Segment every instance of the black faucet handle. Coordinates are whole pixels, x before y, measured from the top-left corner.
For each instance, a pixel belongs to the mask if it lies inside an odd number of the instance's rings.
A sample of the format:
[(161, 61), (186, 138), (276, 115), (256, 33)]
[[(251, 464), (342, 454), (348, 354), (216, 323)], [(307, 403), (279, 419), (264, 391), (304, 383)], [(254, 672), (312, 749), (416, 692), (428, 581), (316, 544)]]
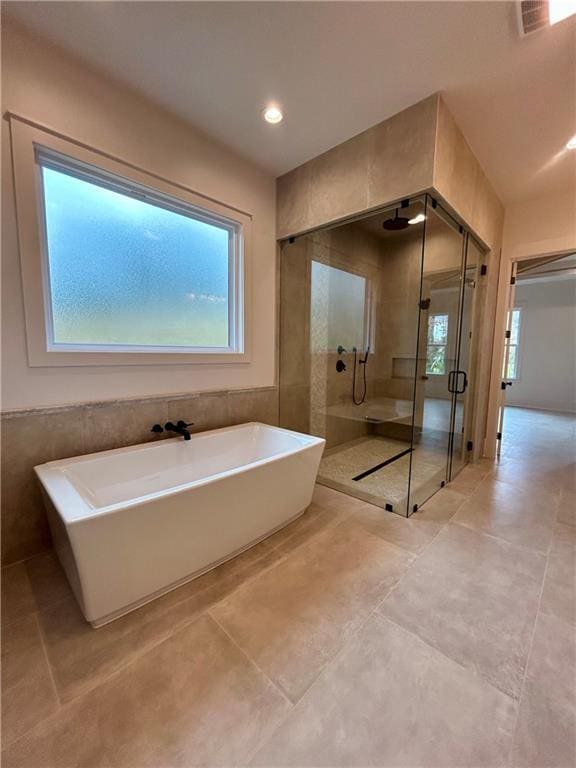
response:
[(164, 429), (160, 424), (154, 424), (152, 428), (151, 427), (151, 432), (156, 433), (161, 433), (165, 430)]
[(193, 422), (187, 423), (182, 420), (179, 420), (177, 423), (176, 427), (183, 429), (191, 426), (195, 426)]

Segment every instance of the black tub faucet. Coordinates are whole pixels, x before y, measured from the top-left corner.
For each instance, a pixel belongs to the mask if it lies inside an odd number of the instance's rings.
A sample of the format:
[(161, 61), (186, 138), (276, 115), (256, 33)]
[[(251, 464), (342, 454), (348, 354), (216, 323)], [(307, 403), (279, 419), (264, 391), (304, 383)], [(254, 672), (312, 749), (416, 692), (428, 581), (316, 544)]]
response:
[(187, 428), (193, 426), (194, 423), (187, 423), (182, 420), (180, 420), (175, 424), (169, 420), (163, 427), (159, 424), (155, 424), (152, 428), (151, 431), (155, 433), (161, 433), (165, 430), (170, 432), (174, 432), (184, 437), (185, 440), (190, 440), (191, 436)]
[(165, 430), (168, 431), (174, 432), (184, 437), (185, 440), (190, 440), (191, 435), (187, 428), (194, 425), (191, 423), (187, 423), (180, 419), (175, 425), (173, 422), (169, 421), (164, 425)]

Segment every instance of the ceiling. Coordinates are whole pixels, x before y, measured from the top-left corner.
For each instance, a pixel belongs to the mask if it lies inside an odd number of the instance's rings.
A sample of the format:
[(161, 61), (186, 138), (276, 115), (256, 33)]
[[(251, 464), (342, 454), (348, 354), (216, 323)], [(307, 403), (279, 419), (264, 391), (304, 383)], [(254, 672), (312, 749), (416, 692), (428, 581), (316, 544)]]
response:
[[(444, 91), (446, 101), (501, 198), (508, 203), (565, 187), (576, 182), (576, 152), (568, 153), (563, 147), (576, 130), (576, 21), (574, 17), (524, 39), (518, 35), (514, 4), (509, 2), (430, 2), (4, 2), (2, 10), (106, 74), (134, 88), (278, 176), (438, 90)], [(277, 101), (285, 111), (285, 122), (274, 127), (262, 122), (261, 111), (269, 101)]]

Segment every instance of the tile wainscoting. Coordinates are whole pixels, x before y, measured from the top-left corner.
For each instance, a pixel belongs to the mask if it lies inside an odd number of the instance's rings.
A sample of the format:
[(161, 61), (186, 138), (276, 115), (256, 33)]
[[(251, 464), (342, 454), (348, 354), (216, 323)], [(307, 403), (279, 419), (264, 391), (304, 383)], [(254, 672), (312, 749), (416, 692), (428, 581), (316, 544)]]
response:
[(2, 564), (13, 563), (51, 548), (50, 534), (38, 483), (32, 467), (46, 462), (166, 438), (150, 432), (152, 424), (181, 419), (194, 422), (193, 432), (198, 432), (250, 421), (259, 421), (274, 425), (278, 424), (278, 387), (228, 390), (59, 406), (4, 412), (2, 416)]

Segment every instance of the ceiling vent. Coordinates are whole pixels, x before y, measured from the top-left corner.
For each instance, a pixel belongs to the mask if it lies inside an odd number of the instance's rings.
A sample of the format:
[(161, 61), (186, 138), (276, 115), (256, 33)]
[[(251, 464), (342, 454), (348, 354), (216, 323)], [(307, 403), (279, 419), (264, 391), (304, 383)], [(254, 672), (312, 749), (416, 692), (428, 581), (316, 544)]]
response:
[(548, 0), (521, 0), (517, 5), (519, 28), (521, 36), (526, 36), (549, 26), (549, 5)]

